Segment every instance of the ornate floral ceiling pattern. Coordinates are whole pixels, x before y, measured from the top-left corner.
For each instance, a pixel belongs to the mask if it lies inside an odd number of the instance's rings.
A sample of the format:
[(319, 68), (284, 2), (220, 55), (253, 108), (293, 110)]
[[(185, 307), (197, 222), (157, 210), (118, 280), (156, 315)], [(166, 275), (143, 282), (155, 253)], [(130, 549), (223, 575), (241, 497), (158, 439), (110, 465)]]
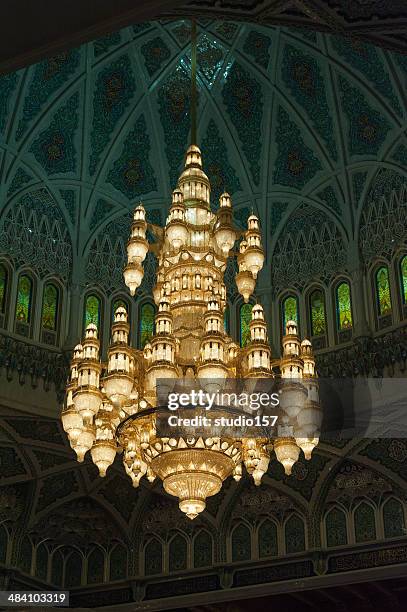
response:
[[(358, 41), (305, 30), (206, 20), (199, 23), (199, 141), (204, 151), (204, 164), (212, 184), (213, 207), (224, 188), (233, 194), (237, 222), (242, 223), (252, 207), (259, 213), (271, 255), (291, 214), (300, 207), (311, 215), (323, 210), (324, 222), (333, 224), (344, 250), (357, 236), (364, 201), (378, 181), (378, 172), (388, 171), (396, 183), (405, 173), (407, 158), (405, 85), (407, 72), (407, 58)], [(25, 244), (24, 232), (34, 229), (28, 211), (40, 209), (48, 224), (45, 233), (59, 245), (52, 250), (53, 260), (33, 249), (36, 268), (55, 272), (63, 259), (63, 275), (84, 273), (96, 239), (103, 243), (104, 229), (124, 220), (135, 203), (143, 199), (151, 222), (162, 222), (178, 175), (189, 138), (190, 66), (190, 26), (186, 21), (135, 25), (49, 59), (27, 69), (0, 78), (0, 214), (1, 250), (19, 256), (14, 243)], [(10, 226), (15, 228), (13, 239), (7, 240)]]

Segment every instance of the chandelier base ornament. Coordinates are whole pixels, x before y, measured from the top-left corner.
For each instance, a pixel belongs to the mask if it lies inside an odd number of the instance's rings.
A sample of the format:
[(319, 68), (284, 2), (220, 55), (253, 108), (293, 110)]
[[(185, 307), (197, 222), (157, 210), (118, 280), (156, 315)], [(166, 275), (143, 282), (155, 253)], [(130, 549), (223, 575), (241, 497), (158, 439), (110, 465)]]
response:
[[(233, 225), (231, 195), (222, 193), (216, 214), (210, 209), (210, 183), (202, 167), (201, 150), (192, 144), (186, 154), (185, 168), (173, 193), (166, 224), (162, 230), (147, 223), (143, 204), (136, 206), (128, 247), (128, 261), (124, 271), (124, 280), (133, 296), (143, 278), (143, 263), (148, 249), (147, 227), (157, 236), (154, 253), (158, 255), (157, 283), (153, 292), (158, 309), (155, 318), (155, 333), (141, 352), (129, 346), (129, 327), (126, 310), (122, 307), (116, 309), (106, 363), (100, 361), (96, 326), (88, 324), (83, 342), (75, 347), (62, 417), (63, 426), (80, 462), (88, 450), (102, 477), (117, 455), (121, 453), (125, 470), (136, 488), (144, 476), (151, 482), (158, 476), (167, 494), (178, 498), (180, 510), (193, 519), (205, 509), (206, 499), (217, 494), (228, 477), (241, 478), (243, 464), (257, 486), (268, 469), (272, 450), (289, 475), (302, 450), (308, 460), (318, 441), (317, 429), (321, 414), (312, 348), (308, 340), (300, 341), (294, 320), (287, 323), (281, 359), (272, 358), (263, 308), (259, 303), (253, 307), (249, 343), (241, 349), (225, 331), (224, 321), (227, 298), (224, 275), (229, 257), (237, 257), (239, 271), (236, 277), (237, 287), (245, 302), (249, 301), (255, 288), (257, 276), (265, 261), (258, 218), (251, 213), (244, 236)], [(157, 435), (156, 421), (159, 408), (157, 400), (157, 380), (192, 379), (206, 385), (206, 391), (216, 391), (224, 379), (274, 378), (276, 374), (290, 381), (281, 407), (285, 416), (275, 439), (211, 436), (161, 437)], [(233, 249), (239, 236), (238, 253)]]

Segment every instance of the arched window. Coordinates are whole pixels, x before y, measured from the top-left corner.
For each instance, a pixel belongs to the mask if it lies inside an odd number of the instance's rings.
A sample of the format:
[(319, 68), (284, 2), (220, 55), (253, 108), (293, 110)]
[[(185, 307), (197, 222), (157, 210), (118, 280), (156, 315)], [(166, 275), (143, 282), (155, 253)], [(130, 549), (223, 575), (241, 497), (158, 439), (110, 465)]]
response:
[(299, 319), (298, 314), (298, 302), (296, 296), (288, 296), (283, 300), (282, 305), (282, 328), (283, 326), (282, 334), (285, 335), (286, 331), (286, 326), (287, 322), (291, 320), (296, 322), (298, 326)]
[(45, 544), (40, 544), (36, 551), (35, 574), (38, 578), (43, 580), (47, 580), (48, 566), (48, 551)]
[(357, 543), (362, 542), (375, 540), (376, 538), (375, 513), (371, 505), (363, 501), (356, 509), (354, 513), (354, 517), (355, 539)]
[(183, 570), (187, 568), (187, 543), (185, 538), (178, 533), (170, 542), (169, 547), (169, 571), (178, 571)]
[(400, 260), (400, 283), (401, 293), (403, 308), (403, 314), (404, 318), (407, 318), (407, 254)]
[(87, 571), (87, 584), (95, 584), (104, 582), (104, 566), (105, 556), (103, 552), (100, 548), (96, 547), (90, 554), (88, 558)]
[(148, 341), (149, 342), (154, 334), (155, 320), (155, 309), (152, 303), (146, 303), (142, 305), (140, 311), (139, 334), (139, 345), (142, 350)]
[(324, 292), (320, 289), (315, 289), (309, 296), (309, 315), (311, 335), (313, 340), (312, 343), (315, 350), (321, 349), (326, 347), (326, 320), (325, 297)]
[(383, 512), (384, 534), (386, 538), (390, 538), (394, 537), (403, 536), (405, 532), (405, 527), (403, 507), (400, 501), (392, 498), (385, 502), (383, 508)]
[(125, 308), (126, 312), (129, 317), (129, 308), (128, 304), (125, 300), (121, 298), (116, 298), (118, 299), (115, 299), (112, 305), (112, 316), (111, 318), (113, 322), (114, 320), (115, 313), (117, 309), (117, 308), (121, 307)]
[(61, 550), (57, 550), (53, 555), (52, 559), (52, 563), (51, 580), (52, 584), (59, 586), (62, 586), (63, 582), (63, 565), (64, 559)]
[(275, 523), (273, 521), (266, 519), (260, 526), (258, 532), (258, 542), (259, 556), (260, 558), (267, 557), (276, 556), (278, 553), (277, 528)]
[(212, 566), (213, 560), (213, 540), (211, 535), (205, 530), (201, 530), (197, 535), (194, 540), (194, 568), (203, 567), (207, 567)]
[(311, 336), (318, 336), (325, 335), (326, 331), (325, 297), (323, 291), (318, 288), (311, 293), (309, 298), (310, 302), (311, 326)]
[(7, 556), (8, 538), (8, 533), (4, 525), (0, 525), (0, 563), (5, 563), (6, 561)]
[(327, 547), (334, 547), (348, 544), (347, 543), (347, 532), (346, 517), (344, 512), (338, 508), (333, 508), (327, 513), (325, 520), (326, 535)]
[(381, 266), (376, 272), (375, 278), (375, 282), (377, 305), (378, 313), (379, 317), (386, 317), (390, 315), (392, 310), (391, 297), (389, 275), (388, 268), (385, 266)]
[(157, 539), (153, 538), (145, 547), (144, 556), (144, 565), (145, 575), (153, 575), (162, 573), (163, 569), (163, 556), (162, 545)]
[(240, 308), (240, 344), (242, 348), (248, 345), (250, 341), (250, 330), (249, 326), (252, 319), (252, 311), (253, 305), (249, 303), (247, 304), (242, 304)]
[(58, 316), (59, 302), (59, 289), (52, 283), (47, 283), (44, 287), (41, 317), (41, 341), (47, 344), (55, 345), (57, 337)]
[(81, 582), (82, 570), (82, 557), (78, 551), (72, 551), (67, 558), (65, 568), (65, 584), (64, 586), (68, 588), (71, 587), (80, 586)]
[(92, 294), (87, 296), (85, 301), (84, 316), (84, 329), (92, 322), (97, 327), (99, 332), (99, 336), (101, 336), (100, 330), (101, 320), (101, 301), (96, 295)]
[(18, 282), (15, 318), (15, 329), (17, 333), (26, 336), (30, 335), (32, 316), (33, 288), (33, 281), (28, 275), (22, 274), (19, 278)]
[(230, 309), (228, 304), (227, 304), (224, 311), (224, 329), (225, 333), (229, 335), (230, 333)]
[(118, 543), (111, 552), (110, 557), (109, 575), (111, 581), (125, 579), (127, 576), (127, 551), (125, 547)]
[(232, 561), (242, 561), (251, 559), (251, 537), (250, 532), (248, 527), (242, 523), (235, 527), (232, 533)]
[(285, 544), (287, 553), (291, 553), (300, 552), (305, 550), (305, 533), (303, 520), (297, 515), (293, 513), (285, 523)]
[(6, 317), (7, 304), (8, 284), (9, 278), (7, 269), (4, 265), (0, 264), (0, 327), (5, 327)]
[(335, 294), (336, 314), (337, 328), (339, 332), (345, 332), (351, 329), (353, 324), (352, 317), (351, 294), (349, 283), (344, 281), (339, 284), (336, 288)]
[(27, 536), (25, 536), (21, 544), (19, 556), (19, 566), (22, 571), (28, 574), (31, 572), (32, 552), (32, 544), (30, 538)]

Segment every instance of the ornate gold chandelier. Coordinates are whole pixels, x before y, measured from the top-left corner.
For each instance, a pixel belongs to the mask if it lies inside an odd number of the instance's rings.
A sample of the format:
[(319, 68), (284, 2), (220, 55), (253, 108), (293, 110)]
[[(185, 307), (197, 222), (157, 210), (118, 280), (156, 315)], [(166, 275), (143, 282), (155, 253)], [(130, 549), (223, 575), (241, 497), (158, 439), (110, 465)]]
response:
[[(225, 479), (232, 475), (238, 481), (241, 477), (243, 464), (258, 486), (268, 467), (272, 449), (288, 475), (302, 450), (308, 460), (319, 439), (315, 435), (320, 418), (317, 381), (311, 343), (307, 340), (299, 341), (296, 322), (288, 321), (281, 359), (272, 359), (263, 307), (257, 304), (252, 308), (249, 345), (241, 349), (224, 330), (224, 318), (226, 303), (225, 268), (239, 234), (232, 224), (232, 202), (228, 193), (221, 194), (217, 213), (210, 210), (210, 183), (202, 168), (201, 151), (195, 144), (187, 150), (185, 166), (172, 197), (172, 202), (165, 227), (150, 226), (158, 239), (158, 270), (154, 299), (158, 308), (155, 320), (155, 333), (142, 351), (129, 346), (129, 326), (126, 309), (119, 307), (115, 313), (106, 363), (100, 361), (98, 331), (93, 323), (87, 326), (83, 342), (75, 347), (62, 422), (72, 447), (81, 462), (88, 450), (102, 477), (118, 453), (122, 453), (124, 468), (136, 488), (144, 474), (151, 483), (158, 475), (166, 492), (178, 498), (180, 509), (192, 519), (205, 509), (206, 498), (219, 492)], [(279, 427), (277, 438), (181, 437), (158, 437), (156, 429), (157, 379), (223, 380), (229, 378), (273, 378), (277, 367), (288, 383), (283, 408), (286, 418)], [(256, 278), (265, 263), (258, 218), (252, 213), (239, 246), (236, 284), (246, 303), (255, 290)], [(124, 270), (124, 280), (133, 296), (143, 279), (143, 262), (149, 249), (145, 211), (141, 203), (136, 209), (127, 248), (128, 262)]]

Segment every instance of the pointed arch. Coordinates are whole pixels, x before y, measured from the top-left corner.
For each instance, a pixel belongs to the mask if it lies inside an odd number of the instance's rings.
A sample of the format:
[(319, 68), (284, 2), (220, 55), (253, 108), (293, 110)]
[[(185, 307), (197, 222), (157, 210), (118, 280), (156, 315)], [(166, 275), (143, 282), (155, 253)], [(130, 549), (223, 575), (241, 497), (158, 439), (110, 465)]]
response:
[(304, 521), (297, 513), (293, 513), (286, 521), (284, 527), (286, 553), (295, 553), (304, 551), (306, 546), (305, 537), (305, 530)]
[(352, 339), (353, 320), (352, 303), (352, 298), (350, 282), (346, 279), (340, 279), (335, 282), (333, 291), (334, 295), (335, 321), (336, 337), (338, 342), (346, 342)]
[(37, 546), (35, 553), (35, 566), (34, 570), (35, 576), (42, 580), (46, 581), (48, 576), (48, 566), (49, 552), (45, 543), (43, 542)]
[(27, 272), (22, 272), (18, 278), (17, 291), (15, 314), (15, 330), (17, 334), (31, 338), (34, 318), (34, 280), (32, 275)]
[(308, 293), (309, 322), (312, 341), (314, 349), (321, 349), (326, 347), (328, 343), (327, 340), (327, 323), (325, 290), (319, 286), (311, 289)]
[(347, 519), (344, 511), (337, 507), (334, 507), (329, 510), (325, 516), (325, 535), (327, 547), (335, 547), (345, 545), (348, 543), (347, 530)]
[(209, 532), (202, 528), (198, 533), (193, 540), (193, 564), (195, 568), (212, 566), (213, 562), (213, 540), (212, 536)]
[(127, 576), (127, 563), (128, 561), (127, 550), (125, 546), (119, 543), (114, 546), (110, 553), (109, 560), (109, 579), (112, 581), (125, 579)]
[(400, 284), (400, 290), (402, 310), (402, 318), (407, 319), (407, 254), (404, 254), (399, 261), (398, 272)]
[(88, 556), (87, 561), (87, 584), (99, 584), (104, 582), (105, 576), (105, 553), (99, 546), (95, 546)]
[(404, 509), (402, 503), (398, 499), (391, 497), (385, 501), (382, 507), (383, 518), (384, 534), (384, 538), (391, 538), (405, 535), (405, 524)]
[(353, 514), (355, 541), (358, 543), (370, 541), (374, 541), (376, 538), (376, 524), (375, 511), (371, 504), (363, 500), (355, 509)]
[(231, 556), (233, 562), (240, 561), (250, 560), (252, 556), (251, 533), (249, 527), (245, 523), (241, 522), (234, 527), (231, 533)]
[(41, 314), (41, 341), (50, 345), (57, 345), (60, 323), (61, 297), (61, 289), (58, 284), (52, 281), (47, 281), (44, 285), (43, 292)]
[(288, 321), (295, 321), (299, 327), (299, 312), (298, 297), (294, 294), (289, 294), (282, 298), (281, 303), (281, 314), (282, 336), (286, 335), (286, 326)]
[(84, 302), (84, 309), (83, 332), (86, 328), (90, 323), (92, 323), (97, 326), (99, 338), (102, 336), (102, 301), (100, 296), (96, 292), (86, 294)]
[(391, 325), (392, 323), (392, 301), (389, 269), (387, 265), (383, 263), (376, 267), (374, 273), (374, 281), (375, 301), (377, 317), (377, 323), (378, 329), (382, 329)]
[(155, 316), (156, 310), (154, 304), (151, 302), (144, 302), (140, 307), (138, 338), (139, 348), (143, 349), (147, 342), (149, 342), (155, 332)]
[(186, 537), (178, 533), (170, 540), (168, 548), (168, 568), (170, 573), (175, 571), (179, 571), (187, 569), (188, 565), (188, 545)]
[(9, 298), (11, 282), (11, 270), (9, 266), (4, 262), (0, 260), (0, 328), (5, 328), (7, 323), (7, 315), (9, 303)]
[(24, 536), (20, 546), (19, 557), (19, 566), (22, 571), (28, 574), (32, 573), (31, 572), (32, 564), (33, 548), (31, 540), (28, 535)]
[(5, 525), (0, 525), (0, 563), (6, 563), (7, 559), (8, 544), (9, 540), (9, 535)]
[(75, 549), (67, 549), (65, 556), (64, 581), (64, 586), (67, 588), (78, 586), (80, 586), (82, 582), (83, 558), (79, 551)]
[(52, 556), (51, 563), (51, 583), (58, 586), (62, 586), (63, 584), (64, 557), (61, 548), (55, 550)]
[(261, 523), (258, 528), (258, 548), (259, 558), (270, 557), (278, 555), (278, 532), (276, 523), (270, 519), (266, 518)]
[(144, 572), (145, 576), (159, 574), (163, 573), (163, 545), (157, 538), (153, 537), (147, 543), (144, 548)]

